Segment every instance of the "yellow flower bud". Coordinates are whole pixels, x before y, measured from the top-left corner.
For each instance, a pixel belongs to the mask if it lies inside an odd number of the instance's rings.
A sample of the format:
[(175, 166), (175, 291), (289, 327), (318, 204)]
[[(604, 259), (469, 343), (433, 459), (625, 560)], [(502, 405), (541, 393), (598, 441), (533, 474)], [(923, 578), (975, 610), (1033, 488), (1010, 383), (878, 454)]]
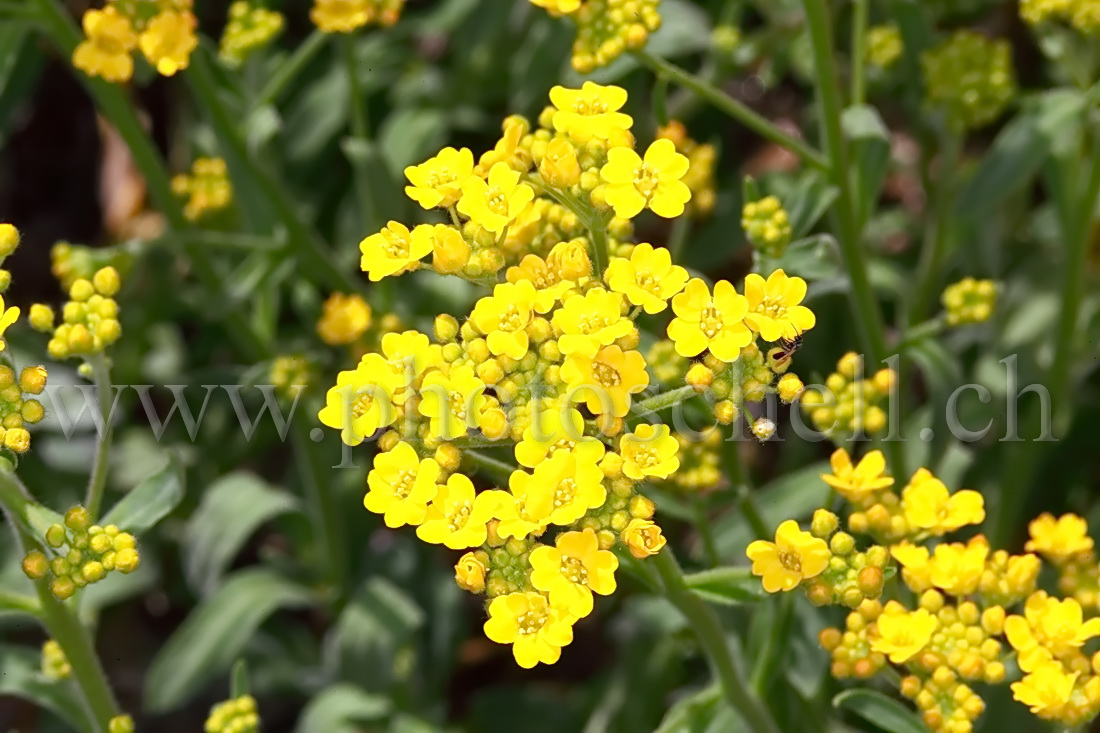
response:
[(485, 588), (485, 580), (487, 569), (485, 563), (487, 556), (482, 552), (467, 552), (459, 560), (455, 567), (455, 578), (459, 587), (473, 593), (482, 593)]
[(586, 240), (580, 239), (575, 239), (567, 242), (561, 242), (554, 246), (547, 258), (547, 264), (561, 275), (562, 279), (573, 280), (592, 275), (592, 265), (588, 253)]
[(45, 555), (39, 550), (32, 550), (24, 556), (22, 563), (23, 572), (31, 579), (39, 579), (44, 577), (50, 570), (48, 561)]
[(736, 418), (738, 414), (738, 410), (732, 401), (728, 400), (722, 400), (715, 404), (713, 409), (716, 420), (723, 425), (730, 425)]
[(762, 442), (768, 440), (775, 434), (776, 426), (773, 421), (765, 417), (761, 417), (754, 421), (751, 429), (755, 437)]
[(74, 594), (77, 587), (72, 578), (66, 575), (62, 575), (52, 579), (50, 583), (50, 590), (52, 595), (59, 600), (64, 600), (69, 598)]
[(787, 373), (780, 378), (777, 384), (777, 391), (781, 400), (786, 403), (791, 403), (802, 394), (804, 387), (803, 383), (798, 376), (792, 373)]
[(95, 288), (91, 282), (85, 279), (81, 278), (74, 281), (69, 290), (69, 296), (72, 301), (79, 303), (86, 301), (95, 294)]
[(483, 362), (476, 367), (475, 372), (480, 380), (489, 386), (493, 386), (499, 383), (504, 377), (504, 371), (500, 363), (497, 359), (490, 359)]
[(0, 223), (0, 258), (9, 256), (13, 253), (20, 243), (20, 234), (16, 227), (9, 223)]
[(113, 266), (109, 266), (100, 269), (94, 274), (92, 282), (96, 292), (106, 297), (112, 297), (119, 291), (121, 283), (118, 271)]
[(484, 412), (479, 421), (479, 426), (487, 439), (494, 440), (501, 440), (509, 434), (510, 426), (506, 415), (502, 409), (492, 409)]
[(814, 511), (812, 519), (810, 532), (816, 537), (823, 539), (827, 539), (838, 529), (839, 521), (837, 515), (825, 509), (821, 508)]
[(459, 325), (456, 318), (449, 314), (441, 314), (436, 317), (434, 323), (434, 332), (437, 340), (443, 343), (448, 343), (454, 341), (458, 334), (459, 330)]
[(140, 559), (136, 550), (132, 549), (126, 549), (115, 553), (114, 565), (116, 569), (125, 574), (132, 572), (137, 569)]
[(629, 506), (629, 510), (632, 517), (642, 519), (651, 519), (655, 512), (655, 506), (653, 502), (645, 496), (637, 495), (630, 500)]
[(103, 565), (97, 561), (92, 561), (87, 563), (82, 567), (81, 571), (84, 578), (87, 582), (92, 583), (99, 581), (106, 575), (106, 571)]
[(31, 305), (28, 316), (28, 320), (32, 328), (40, 332), (46, 333), (52, 331), (55, 327), (55, 315), (53, 310), (50, 306), (40, 303), (36, 303)]
[(133, 718), (129, 715), (120, 715), (110, 719), (108, 726), (108, 733), (134, 733), (134, 723)]
[(437, 225), (433, 230), (433, 253), (432, 266), (438, 272), (445, 274), (457, 273), (463, 270), (470, 261), (471, 251), (468, 243), (459, 231), (447, 225)]
[(547, 184), (555, 188), (566, 189), (579, 183), (581, 175), (580, 167), (573, 147), (565, 138), (556, 138), (550, 141), (539, 168), (540, 175)]
[(657, 553), (663, 548), (666, 542), (660, 528), (650, 520), (634, 518), (626, 525), (621, 536), (628, 549), (635, 558), (641, 559)]
[(703, 391), (712, 384), (714, 377), (712, 370), (702, 363), (696, 363), (689, 368), (685, 378), (686, 383), (698, 392)]

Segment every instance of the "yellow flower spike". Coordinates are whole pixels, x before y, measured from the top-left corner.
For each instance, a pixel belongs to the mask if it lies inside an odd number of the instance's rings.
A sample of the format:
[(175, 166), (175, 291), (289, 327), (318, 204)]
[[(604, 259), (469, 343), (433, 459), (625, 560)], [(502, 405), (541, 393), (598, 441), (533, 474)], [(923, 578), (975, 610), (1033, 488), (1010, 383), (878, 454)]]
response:
[(485, 579), (487, 572), (485, 552), (466, 552), (455, 565), (455, 576), (457, 585), (464, 590), (477, 594), (483, 593), (485, 586)]
[(532, 569), (531, 582), (535, 588), (548, 594), (551, 604), (564, 609), (575, 618), (582, 618), (591, 613), (593, 606), (592, 594), (609, 595), (616, 590), (615, 571), (618, 567), (618, 560), (612, 551), (600, 550), (596, 532), (590, 528), (579, 532), (564, 532), (555, 539), (555, 547), (540, 546), (531, 552), (529, 560)]
[(872, 650), (888, 655), (892, 663), (903, 664), (912, 658), (927, 646), (939, 625), (939, 620), (925, 609), (908, 612), (897, 602), (890, 601), (876, 621), (877, 636), (871, 643)]
[(523, 668), (530, 669), (540, 663), (553, 664), (560, 658), (561, 648), (572, 642), (572, 618), (565, 609), (551, 605), (547, 597), (539, 593), (520, 592), (494, 598), (488, 608), (489, 618), (484, 625), (484, 632), (489, 639), (497, 643), (511, 644), (515, 660)]
[(634, 120), (628, 115), (619, 111), (627, 101), (627, 92), (618, 86), (604, 86), (588, 81), (578, 90), (557, 86), (550, 90), (549, 97), (556, 109), (551, 120), (555, 129), (568, 135), (580, 144), (593, 139), (607, 141), (623, 131), (629, 130)]
[(665, 546), (666, 542), (660, 527), (648, 519), (632, 518), (621, 532), (621, 539), (634, 558), (643, 559), (658, 553)]
[(517, 462), (522, 466), (533, 468), (539, 465), (560, 451), (571, 452), (579, 463), (598, 463), (604, 457), (605, 449), (604, 444), (598, 438), (584, 435), (584, 421), (581, 412), (565, 404), (545, 407), (531, 401), (528, 408), (531, 415), (530, 425), (524, 431), (514, 450)]
[(532, 319), (536, 298), (535, 289), (529, 281), (522, 280), (516, 283), (502, 283), (495, 286), (492, 296), (482, 297), (476, 304), (470, 316), (470, 322), (485, 336), (490, 353), (521, 360), (529, 348), (529, 339), (526, 329)]
[(430, 225), (418, 225), (411, 232), (405, 225), (391, 220), (380, 232), (369, 236), (360, 243), (361, 258), (360, 266), (372, 282), (376, 282), (388, 276), (398, 275), (416, 268), (424, 257), (433, 252), (433, 239), (434, 227)]
[(788, 276), (780, 269), (771, 273), (766, 281), (757, 273), (751, 273), (745, 277), (745, 296), (748, 306), (745, 323), (766, 341), (775, 342), (782, 338), (789, 340), (814, 327), (816, 321), (814, 313), (800, 304), (806, 295), (807, 285), (802, 278)]
[(418, 165), (406, 167), (404, 173), (411, 185), (405, 187), (405, 193), (424, 209), (455, 206), (462, 193), (462, 182), (473, 174), (474, 161), (472, 152), (466, 148), (457, 149), (450, 147), (445, 147), (437, 155)]
[(628, 258), (612, 257), (605, 273), (605, 279), (610, 289), (625, 296), (632, 305), (643, 307), (646, 313), (655, 314), (668, 307), (668, 301), (683, 290), (688, 280), (688, 273), (683, 267), (671, 264), (671, 255), (667, 249), (654, 247), (646, 242), (635, 246)]
[(800, 529), (794, 520), (786, 520), (777, 527), (774, 543), (762, 540), (752, 541), (745, 552), (752, 562), (752, 573), (761, 577), (764, 590), (770, 593), (792, 590), (804, 580), (814, 578), (827, 568), (832, 556), (827, 543)]
[(623, 458), (623, 473), (629, 478), (640, 481), (649, 478), (667, 478), (678, 470), (680, 463), (678, 458), (679, 442), (670, 435), (670, 428), (666, 425), (652, 425), (644, 422), (636, 428), (634, 432), (621, 436), (619, 443), (619, 452)]
[(1044, 513), (1029, 523), (1029, 540), (1025, 545), (1025, 550), (1038, 553), (1054, 563), (1062, 563), (1069, 559), (1092, 551), (1095, 542), (1088, 535), (1087, 522), (1079, 516), (1071, 513), (1056, 518), (1048, 513)]
[(493, 490), (476, 493), (470, 478), (456, 472), (449, 477), (446, 484), (439, 486), (435, 498), (427, 507), (425, 519), (418, 527), (416, 533), (421, 540), (433, 544), (441, 544), (456, 550), (483, 545), (487, 539), (487, 523), (494, 517), (506, 496), (503, 491)]
[(187, 68), (190, 56), (199, 43), (195, 31), (198, 22), (192, 13), (164, 10), (150, 20), (139, 37), (139, 45), (145, 57), (157, 70), (162, 76), (172, 76), (178, 71)]
[(591, 358), (595, 356), (601, 347), (610, 345), (633, 330), (633, 322), (622, 316), (622, 295), (596, 287), (581, 295), (574, 295), (565, 300), (563, 306), (554, 312), (551, 323), (561, 335), (558, 340), (559, 349), (563, 355), (578, 354)]
[(906, 519), (911, 527), (936, 535), (941, 535), (968, 525), (981, 523), (985, 519), (984, 500), (978, 492), (967, 490), (959, 491), (952, 495), (942, 482), (922, 467), (915, 472), (902, 493), (902, 503)]
[(118, 83), (128, 81), (133, 73), (133, 61), (129, 53), (137, 46), (138, 39), (130, 20), (113, 6), (109, 5), (102, 10), (92, 9), (85, 11), (82, 22), (86, 40), (80, 43), (74, 51), (72, 59), (73, 66), (90, 76), (102, 78), (106, 81)]
[(685, 291), (672, 298), (672, 307), (676, 315), (667, 328), (668, 335), (675, 343), (676, 353), (686, 357), (694, 357), (706, 350), (722, 361), (730, 363), (738, 359), (742, 348), (751, 343), (753, 337), (744, 320), (748, 310), (748, 302), (745, 297), (737, 293), (732, 284), (724, 280), (715, 283), (713, 296), (703, 280), (695, 278), (688, 282)]
[(330, 345), (346, 345), (355, 341), (363, 335), (370, 326), (372, 314), (369, 304), (358, 294), (347, 295), (334, 292), (324, 303), (321, 317), (317, 324), (317, 333), (324, 342)]
[(1012, 646), (1018, 653), (1018, 665), (1026, 672), (1035, 671), (1055, 657), (1063, 657), (1077, 650), (1088, 640), (1100, 634), (1100, 618), (1094, 618), (1084, 621), (1082, 608), (1075, 599), (1059, 599), (1048, 596), (1044, 591), (1037, 591), (1028, 598), (1024, 610), (1024, 616), (1014, 615), (1006, 617), (1004, 624), (1005, 635)]
[(445, 440), (452, 440), (464, 436), (468, 430), (477, 427), (477, 418), (485, 407), (486, 398), (484, 392), (486, 385), (477, 378), (472, 368), (468, 366), (451, 367), (450, 372), (433, 371), (426, 376), (421, 391), (421, 401), (418, 408), (420, 414), (429, 418), (429, 433), (435, 437)]
[(534, 197), (533, 189), (525, 183), (520, 182), (520, 173), (512, 169), (505, 162), (498, 162), (491, 167), (487, 180), (475, 175), (467, 176), (461, 184), (462, 195), (457, 205), (458, 211), (488, 231), (498, 235), (521, 214), (530, 204)]
[(567, 384), (567, 395), (575, 402), (584, 401), (591, 412), (598, 415), (610, 415), (614, 417), (625, 417), (629, 412), (633, 394), (639, 393), (649, 385), (649, 377), (645, 367), (645, 361), (641, 354), (632, 350), (624, 352), (618, 345), (604, 346), (591, 358), (580, 354), (571, 354), (561, 368), (561, 376)]
[(329, 389), (326, 395), (326, 404), (317, 415), (324, 425), (340, 430), (342, 439), (347, 445), (356, 446), (380, 428), (390, 425), (396, 417), (391, 402), (393, 394), (399, 386), (396, 375), (390, 365), (379, 354), (366, 354), (355, 370), (340, 371), (335, 386)]
[(1044, 719), (1059, 719), (1069, 705), (1079, 673), (1066, 673), (1060, 664), (1049, 662), (1038, 667), (1024, 677), (1021, 681), (1012, 683), (1011, 689), (1016, 700), (1028, 706), (1032, 713)]
[(581, 176), (581, 169), (573, 146), (563, 138), (555, 138), (549, 143), (544, 157), (539, 165), (539, 172), (543, 180), (547, 185), (561, 189), (567, 189), (578, 184)]
[(434, 459), (420, 459), (413, 447), (407, 442), (400, 442), (392, 450), (379, 454), (375, 459), (367, 478), (369, 490), (364, 497), (364, 505), (367, 510), (384, 516), (386, 526), (392, 528), (408, 525), (418, 525), (424, 521), (427, 513), (427, 504), (435, 498), (439, 488), (436, 483), (440, 475), (440, 467)]
[(681, 180), (686, 174), (690, 165), (688, 159), (675, 151), (675, 144), (665, 138), (651, 144), (642, 158), (630, 147), (613, 147), (608, 152), (608, 162), (601, 168), (600, 175), (606, 186), (604, 197), (619, 218), (631, 219), (647, 207), (663, 218), (674, 218), (683, 214), (686, 204), (691, 198), (690, 188)]
[(310, 18), (320, 31), (327, 33), (349, 33), (369, 23), (373, 18), (374, 12), (371, 0), (314, 0), (310, 13)]

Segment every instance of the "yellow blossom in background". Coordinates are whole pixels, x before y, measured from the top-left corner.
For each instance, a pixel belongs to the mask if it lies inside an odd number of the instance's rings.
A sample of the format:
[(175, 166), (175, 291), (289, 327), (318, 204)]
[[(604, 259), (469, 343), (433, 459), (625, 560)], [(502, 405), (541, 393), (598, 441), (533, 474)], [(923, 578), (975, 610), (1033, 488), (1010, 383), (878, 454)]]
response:
[(801, 278), (788, 276), (781, 268), (771, 273), (766, 280), (756, 273), (751, 273), (745, 277), (745, 294), (748, 310), (744, 318), (746, 324), (755, 331), (766, 341), (776, 342), (781, 338), (792, 339), (815, 325), (816, 320), (812, 311), (801, 305), (807, 290), (806, 282)]
[(622, 295), (596, 287), (581, 295), (574, 295), (565, 300), (562, 307), (554, 312), (551, 323), (560, 334), (558, 346), (562, 354), (580, 354), (589, 358), (594, 357), (601, 347), (610, 345), (635, 329), (631, 320), (622, 317)]
[(492, 296), (482, 297), (476, 304), (470, 316), (470, 321), (485, 336), (490, 353), (497, 355), (505, 355), (514, 359), (521, 359), (529, 348), (529, 337), (526, 330), (533, 316), (536, 295), (533, 285), (526, 280), (515, 283), (502, 283), (495, 286)]
[(816, 577), (827, 568), (832, 555), (827, 544), (822, 540), (800, 529), (794, 520), (786, 520), (777, 527), (774, 543), (762, 540), (755, 540), (746, 548), (746, 554), (752, 562), (752, 573), (761, 577), (764, 590), (770, 593), (792, 590), (804, 580)]
[(984, 501), (982, 495), (972, 490), (964, 490), (951, 494), (942, 482), (922, 467), (912, 477), (902, 493), (905, 516), (911, 527), (936, 535), (941, 535), (967, 525), (981, 523), (985, 518)]
[(408, 525), (419, 525), (426, 517), (428, 504), (436, 497), (438, 488), (436, 482), (440, 475), (439, 465), (431, 458), (421, 460), (414, 449), (409, 443), (402, 441), (391, 450), (378, 455), (367, 478), (369, 490), (364, 499), (364, 505), (367, 510), (384, 516), (385, 525), (392, 528)]
[(379, 429), (392, 423), (396, 416), (391, 403), (391, 396), (398, 386), (397, 378), (387, 362), (377, 354), (366, 354), (355, 370), (347, 370), (339, 372), (336, 385), (328, 390), (325, 405), (318, 414), (319, 419), (324, 425), (341, 430), (341, 439), (348, 445), (355, 446)]
[(629, 258), (612, 257), (605, 274), (605, 280), (612, 290), (625, 296), (632, 305), (643, 307), (646, 313), (655, 314), (667, 308), (669, 300), (683, 290), (688, 280), (688, 273), (682, 266), (672, 264), (669, 250), (662, 248), (655, 248), (646, 242), (634, 246)]
[(225, 159), (202, 157), (193, 162), (190, 174), (179, 174), (172, 179), (173, 192), (180, 196), (186, 196), (188, 200), (184, 208), (184, 215), (190, 221), (198, 221), (208, 214), (227, 208), (233, 200), (232, 187), (228, 177), (228, 171)]
[(990, 280), (977, 280), (968, 277), (947, 287), (942, 294), (941, 300), (946, 312), (947, 324), (953, 326), (986, 322), (991, 317), (996, 303), (997, 289), (996, 283)]
[(621, 534), (621, 538), (634, 558), (641, 559), (651, 556), (661, 551), (667, 542), (660, 527), (648, 519), (632, 518)]
[(133, 72), (133, 61), (129, 53), (137, 46), (138, 39), (130, 19), (109, 5), (103, 9), (89, 9), (84, 13), (82, 24), (86, 39), (79, 44), (73, 53), (72, 64), (90, 76), (100, 77), (110, 82), (124, 82), (129, 80)]
[(420, 414), (429, 418), (429, 431), (433, 436), (446, 440), (452, 440), (464, 436), (468, 430), (477, 427), (477, 420), (486, 402), (484, 392), (486, 385), (477, 378), (472, 368), (466, 365), (451, 368), (448, 373), (433, 371), (426, 376), (421, 391), (421, 401), (418, 408)]
[(493, 517), (505, 496), (504, 492), (492, 490), (476, 493), (471, 480), (463, 474), (456, 473), (449, 476), (445, 485), (438, 486), (438, 493), (428, 506), (424, 520), (417, 529), (417, 535), (421, 540), (433, 544), (443, 544), (448, 548), (457, 550), (484, 544), (487, 537), (486, 525)]
[(515, 660), (522, 668), (531, 669), (539, 663), (553, 664), (560, 658), (561, 648), (573, 642), (572, 619), (566, 610), (551, 605), (546, 596), (531, 592), (520, 592), (494, 598), (488, 609), (489, 618), (484, 625), (485, 634), (492, 641), (503, 644), (511, 644)]
[(365, 25), (371, 20), (373, 13), (372, 0), (314, 0), (310, 13), (310, 20), (324, 33), (349, 33), (356, 29)]
[(1043, 22), (1067, 16), (1072, 12), (1076, 0), (1020, 0), (1019, 9), (1021, 18), (1031, 25), (1036, 25)]
[(596, 437), (584, 435), (584, 421), (580, 412), (572, 407), (564, 406), (557, 408), (539, 408), (536, 403), (531, 403), (534, 414), (530, 426), (525, 429), (514, 451), (517, 462), (522, 466), (533, 468), (539, 465), (559, 451), (571, 452), (579, 463), (598, 463), (606, 451), (603, 442)]
[(198, 45), (198, 40), (194, 30), (198, 22), (192, 13), (166, 10), (158, 14), (147, 23), (139, 38), (139, 45), (145, 57), (157, 70), (161, 75), (172, 76), (179, 70), (187, 68), (191, 54)]
[(255, 699), (249, 695), (242, 696), (219, 703), (213, 707), (204, 725), (204, 733), (257, 733), (260, 727), (260, 720)]
[(532, 4), (545, 9), (553, 13), (562, 14), (574, 13), (582, 4), (583, 0), (531, 0)]
[(892, 66), (901, 56), (904, 50), (902, 37), (899, 28), (892, 24), (873, 26), (867, 30), (866, 39), (866, 48), (867, 62), (879, 68), (886, 69)]
[(1026, 551), (1037, 552), (1053, 562), (1060, 563), (1075, 556), (1093, 551), (1094, 541), (1088, 534), (1087, 522), (1076, 514), (1066, 514), (1056, 518), (1048, 513), (1044, 513), (1028, 524), (1030, 538), (1024, 547)]
[(487, 180), (475, 175), (467, 176), (461, 184), (462, 193), (457, 205), (458, 211), (491, 233), (499, 234), (529, 206), (534, 197), (534, 192), (530, 186), (520, 181), (520, 173), (512, 169), (505, 162), (498, 162), (491, 167)]
[(847, 499), (857, 503), (876, 492), (890, 488), (894, 483), (894, 479), (886, 474), (886, 463), (883, 453), (878, 450), (870, 451), (854, 466), (846, 449), (839, 448), (830, 455), (831, 474), (821, 474), (822, 480)]
[(1070, 703), (1079, 672), (1068, 673), (1058, 663), (1048, 663), (1039, 667), (1024, 677), (1021, 681), (1012, 683), (1011, 689), (1016, 700), (1028, 706), (1031, 712), (1044, 719), (1056, 720), (1062, 717)]
[[(572, 52), (572, 66), (579, 73), (585, 74), (610, 63), (627, 51), (643, 48), (650, 34), (661, 26), (661, 17), (658, 11), (659, 0), (584, 0), (568, 17), (578, 26)], [(548, 0), (559, 3), (572, 3), (574, 0)]]
[(228, 66), (239, 67), (250, 54), (266, 45), (284, 29), (285, 19), (282, 13), (258, 6), (251, 5), (248, 0), (235, 0), (229, 7), (228, 21), (220, 41), (219, 50), (219, 58)]
[(1045, 591), (1036, 591), (1025, 602), (1024, 616), (1014, 615), (1005, 618), (1005, 633), (1009, 642), (1018, 653), (1018, 663), (1023, 671), (1034, 671), (1054, 658), (1066, 656), (1078, 649), (1088, 640), (1100, 634), (1100, 618), (1084, 620), (1082, 606), (1074, 599), (1060, 599), (1048, 596)]
[(601, 168), (600, 175), (606, 184), (604, 198), (613, 207), (617, 218), (632, 219), (646, 208), (665, 218), (674, 218), (683, 214), (685, 206), (692, 196), (690, 190), (682, 180), (688, 170), (689, 163), (687, 158), (676, 152), (674, 144), (666, 139), (654, 141), (641, 158), (631, 147), (613, 147), (608, 152), (608, 162)]
[(462, 182), (472, 175), (474, 165), (472, 152), (466, 148), (457, 149), (450, 147), (445, 147), (437, 154), (423, 163), (405, 168), (404, 174), (412, 185), (404, 187), (406, 194), (423, 208), (450, 207), (457, 203), (462, 193)]
[(715, 171), (717, 155), (717, 148), (711, 144), (702, 144), (692, 139), (683, 124), (677, 120), (671, 120), (667, 125), (657, 129), (655, 139), (668, 139), (673, 142), (678, 152), (686, 156), (689, 161), (689, 169), (683, 180), (691, 192), (691, 199), (689, 203), (689, 213), (696, 215), (707, 215), (713, 210), (716, 199)]
[(752, 334), (744, 321), (748, 311), (748, 302), (745, 297), (737, 293), (732, 284), (724, 280), (716, 282), (713, 296), (704, 281), (698, 278), (694, 278), (687, 283), (685, 291), (672, 298), (672, 308), (676, 315), (667, 328), (668, 336), (674, 341), (677, 353), (686, 357), (693, 357), (709, 349), (714, 356), (725, 362), (733, 362), (738, 358), (740, 351), (752, 341)]
[(556, 607), (561, 608), (574, 617), (581, 618), (591, 613), (593, 605), (592, 594), (609, 595), (616, 590), (615, 571), (618, 567), (618, 560), (612, 551), (600, 550), (596, 534), (591, 528), (578, 532), (564, 532), (556, 538), (554, 547), (539, 546), (530, 554), (531, 581), (535, 588), (548, 594), (550, 602)]
[(928, 645), (939, 624), (937, 618), (923, 608), (908, 612), (897, 602), (889, 602), (875, 623), (879, 635), (872, 642), (871, 648), (875, 651), (888, 655), (892, 663), (899, 664), (906, 662)]
[(604, 86), (588, 81), (583, 84), (580, 90), (569, 89), (559, 86), (553, 87), (548, 95), (556, 108), (551, 121), (555, 129), (568, 135), (580, 144), (593, 139), (605, 141), (613, 139), (619, 134), (630, 129), (634, 120), (628, 115), (619, 111), (627, 101), (627, 92), (618, 86)]
[(670, 434), (669, 426), (643, 423), (632, 432), (622, 436), (619, 442), (619, 452), (623, 459), (623, 473), (628, 477), (635, 480), (644, 480), (648, 478), (667, 478), (679, 468), (678, 452), (680, 443)]
[(396, 275), (415, 269), (423, 258), (433, 252), (433, 227), (429, 225), (417, 225), (411, 232), (405, 225), (391, 220), (381, 231), (366, 238), (360, 243), (361, 258), (360, 263), (361, 269), (368, 274), (369, 279), (374, 282), (388, 276)]
[(1017, 87), (1010, 43), (1004, 39), (990, 39), (974, 31), (963, 29), (955, 31), (944, 43), (921, 53), (921, 61), (928, 103), (931, 107), (942, 111), (951, 127), (961, 132), (982, 127), (996, 120), (1017, 92)]
[(370, 326), (372, 313), (369, 304), (358, 294), (347, 295), (334, 292), (324, 303), (321, 317), (317, 324), (317, 333), (324, 342), (330, 345), (347, 345), (359, 339)]
[(568, 387), (568, 393), (575, 402), (584, 401), (591, 412), (599, 415), (607, 414), (617, 417), (624, 417), (630, 410), (631, 396), (645, 389), (650, 383), (643, 356), (635, 350), (624, 351), (617, 345), (605, 346), (591, 357), (580, 354), (571, 354), (561, 368), (561, 375)]

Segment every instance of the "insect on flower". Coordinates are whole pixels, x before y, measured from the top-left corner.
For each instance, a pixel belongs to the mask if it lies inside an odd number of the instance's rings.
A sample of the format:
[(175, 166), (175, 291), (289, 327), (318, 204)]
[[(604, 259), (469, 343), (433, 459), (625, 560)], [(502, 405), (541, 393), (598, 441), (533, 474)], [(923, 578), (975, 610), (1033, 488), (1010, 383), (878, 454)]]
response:
[(776, 368), (785, 368), (789, 363), (794, 354), (802, 347), (803, 341), (803, 334), (798, 333), (791, 339), (782, 338), (779, 342), (779, 346), (769, 354)]

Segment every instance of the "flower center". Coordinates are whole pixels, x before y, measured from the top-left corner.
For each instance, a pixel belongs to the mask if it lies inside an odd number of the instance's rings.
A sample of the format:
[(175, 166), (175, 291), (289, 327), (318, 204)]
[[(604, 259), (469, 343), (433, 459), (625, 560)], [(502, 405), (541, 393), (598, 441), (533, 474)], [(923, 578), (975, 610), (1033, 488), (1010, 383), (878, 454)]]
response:
[(640, 288), (659, 296), (659, 288), (660, 284), (657, 278), (649, 271), (643, 271), (636, 274), (636, 283)]
[(395, 497), (400, 500), (405, 500), (410, 494), (414, 484), (416, 475), (414, 471), (403, 469), (398, 472), (393, 484), (393, 492)]
[(779, 553), (779, 561), (782, 566), (794, 572), (801, 572), (801, 557), (797, 552), (783, 551)]
[(448, 516), (448, 523), (451, 532), (455, 532), (463, 528), (466, 524), (469, 518), (472, 507), (472, 502), (468, 500), (452, 505), (450, 514)]
[(649, 468), (659, 463), (660, 459), (656, 448), (652, 447), (637, 447), (632, 450), (631, 455), (632, 460), (639, 466), (643, 468)]
[(608, 326), (610, 320), (601, 314), (590, 314), (582, 317), (578, 324), (582, 333), (587, 334), (592, 334)]
[(598, 99), (582, 99), (575, 102), (574, 110), (577, 114), (585, 116), (592, 116), (606, 113), (606, 105)]
[(561, 572), (563, 576), (575, 584), (587, 586), (588, 582), (588, 572), (579, 559), (568, 557), (563, 557), (561, 563)]
[(384, 236), (385, 244), (384, 249), (388, 256), (393, 259), (407, 259), (409, 254), (411, 244), (408, 238), (391, 231), (385, 231)]
[(503, 192), (496, 188), (491, 188), (488, 190), (487, 203), (488, 209), (493, 213), (500, 216), (507, 216), (508, 212), (508, 203), (507, 198)]
[(713, 302), (709, 302), (700, 312), (699, 323), (701, 329), (708, 339), (713, 339), (723, 328), (722, 315)]
[(499, 326), (502, 331), (517, 331), (522, 329), (525, 325), (519, 309), (515, 304), (510, 304), (501, 312)]
[(621, 385), (621, 377), (618, 371), (612, 367), (602, 362), (595, 362), (592, 367), (594, 375), (601, 385), (608, 387), (614, 387)]
[(566, 478), (560, 482), (555, 489), (554, 498), (554, 506), (558, 508), (569, 505), (573, 502), (576, 492), (576, 487), (575, 480), (571, 478)]
[(371, 409), (374, 403), (373, 396), (368, 392), (357, 395), (353, 401), (351, 407), (352, 416), (356, 419), (360, 418), (364, 415)]
[(779, 319), (785, 316), (787, 311), (787, 305), (781, 297), (771, 296), (766, 296), (754, 311), (759, 314), (766, 315), (774, 319)]
[(532, 608), (526, 613), (518, 617), (516, 621), (520, 635), (528, 635), (536, 633), (544, 626), (549, 615), (548, 608)]
[(460, 421), (464, 421), (466, 417), (466, 405), (464, 396), (456, 392), (452, 392), (449, 396), (449, 406), (452, 415)]
[(659, 184), (659, 178), (656, 172), (644, 164), (635, 172), (634, 181), (634, 188), (648, 200), (652, 198)]

